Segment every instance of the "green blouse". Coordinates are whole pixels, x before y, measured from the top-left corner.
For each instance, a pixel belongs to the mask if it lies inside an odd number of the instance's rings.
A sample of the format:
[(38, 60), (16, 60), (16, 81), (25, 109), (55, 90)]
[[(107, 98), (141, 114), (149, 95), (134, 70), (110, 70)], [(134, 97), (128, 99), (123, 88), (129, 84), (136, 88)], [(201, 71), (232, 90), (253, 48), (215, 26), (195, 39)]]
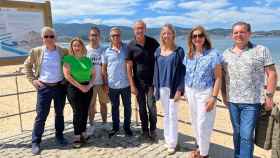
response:
[(63, 63), (66, 63), (70, 65), (70, 73), (75, 80), (80, 83), (85, 82), (87, 82), (91, 80), (92, 74), (92, 70), (93, 66), (91, 60), (87, 57), (76, 58), (75, 56), (71, 55), (65, 55), (63, 59)]

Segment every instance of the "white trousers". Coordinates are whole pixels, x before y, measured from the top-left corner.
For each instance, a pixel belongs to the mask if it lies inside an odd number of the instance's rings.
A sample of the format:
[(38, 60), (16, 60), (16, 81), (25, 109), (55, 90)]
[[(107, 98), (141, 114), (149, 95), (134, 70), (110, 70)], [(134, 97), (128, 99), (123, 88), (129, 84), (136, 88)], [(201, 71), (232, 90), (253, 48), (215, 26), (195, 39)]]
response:
[(164, 137), (165, 141), (169, 148), (171, 148), (175, 149), (177, 145), (178, 137), (178, 124), (177, 126), (178, 121), (177, 117), (178, 109), (178, 105), (175, 101), (174, 103), (174, 99), (170, 99), (170, 89), (166, 87), (162, 87), (164, 88), (160, 88), (160, 102), (163, 107), (164, 111)]
[(185, 87), (185, 96), (187, 99), (189, 104), (191, 117), (191, 121), (192, 127), (197, 144), (199, 147), (200, 154), (203, 156), (207, 156), (209, 151), (211, 133), (213, 129), (216, 112), (216, 108), (209, 112), (206, 112), (206, 104), (207, 100), (212, 94), (212, 88), (211, 88), (204, 90), (199, 90), (187, 87)]

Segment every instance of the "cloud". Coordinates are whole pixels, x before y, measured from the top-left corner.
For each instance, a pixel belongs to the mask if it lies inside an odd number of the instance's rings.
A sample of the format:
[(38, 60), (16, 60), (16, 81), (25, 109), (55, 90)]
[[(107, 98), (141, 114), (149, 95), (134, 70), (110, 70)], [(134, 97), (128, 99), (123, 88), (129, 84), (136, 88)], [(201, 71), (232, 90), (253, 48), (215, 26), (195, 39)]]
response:
[(67, 22), (68, 23), (81, 23), (79, 24), (86, 23), (91, 23), (101, 25), (118, 26), (131, 26), (133, 25), (133, 21), (125, 18), (121, 18), (109, 19), (104, 20), (102, 19), (86, 18), (84, 19), (74, 19)]
[(175, 8), (175, 1), (169, 0), (159, 0), (161, 1), (154, 2), (149, 4), (148, 9), (155, 11), (164, 10), (170, 10)]
[[(66, 4), (65, 1), (52, 1), (53, 14), (56, 16), (68, 16), (66, 17), (72, 16), (93, 15), (125, 15), (127, 16), (135, 14), (136, 10), (134, 7), (138, 5), (141, 0), (133, 0), (135, 1), (127, 0), (117, 0), (119, 1), (113, 0), (106, 0), (106, 3), (102, 0), (93, 0), (95, 1), (89, 0), (83, 0), (82, 4), (80, 0), (67, 0)], [(72, 5), (75, 4), (77, 5)]]
[(196, 10), (211, 10), (223, 8), (228, 6), (231, 4), (226, 0), (219, 0), (213, 1), (210, 0), (206, 1), (197, 1), (183, 2), (178, 4), (178, 6), (185, 9)]
[(159, 27), (167, 23), (169, 23), (176, 26), (188, 26), (192, 23), (191, 20), (184, 16), (157, 16), (159, 17), (147, 18), (143, 18), (143, 19), (147, 24), (148, 27)]

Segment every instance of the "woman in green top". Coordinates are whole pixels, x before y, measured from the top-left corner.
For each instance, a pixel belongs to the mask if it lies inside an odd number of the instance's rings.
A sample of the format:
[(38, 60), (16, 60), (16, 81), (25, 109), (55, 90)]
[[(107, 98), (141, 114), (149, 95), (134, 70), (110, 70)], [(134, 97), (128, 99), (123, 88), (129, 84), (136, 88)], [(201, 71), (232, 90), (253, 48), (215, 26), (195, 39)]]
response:
[(86, 56), (86, 49), (82, 40), (78, 38), (75, 38), (71, 41), (70, 46), (69, 54), (63, 58), (63, 72), (66, 79), (69, 83), (67, 90), (67, 97), (73, 110), (73, 116), (74, 134), (75, 136), (73, 144), (73, 148), (79, 148), (84, 143), (85, 143), (88, 138), (86, 134), (86, 129), (88, 113), (88, 109), (90, 104), (92, 93), (92, 88), (95, 74), (91, 60)]

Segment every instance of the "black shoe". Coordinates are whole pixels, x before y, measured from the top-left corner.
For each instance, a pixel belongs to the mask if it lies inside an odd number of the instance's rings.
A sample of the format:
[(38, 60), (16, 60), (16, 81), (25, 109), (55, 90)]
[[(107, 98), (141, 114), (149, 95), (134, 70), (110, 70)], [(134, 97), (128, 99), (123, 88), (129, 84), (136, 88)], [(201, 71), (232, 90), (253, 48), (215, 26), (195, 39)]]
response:
[(150, 139), (149, 132), (146, 131), (142, 132), (142, 133), (139, 138), (140, 141), (147, 140), (149, 140)]
[(66, 139), (62, 136), (60, 137), (56, 137), (56, 143), (62, 146), (67, 146), (69, 144), (67, 140), (68, 139)]
[(130, 129), (126, 129), (128, 130), (125, 130), (125, 135), (129, 137), (133, 136), (133, 134), (131, 130)]
[(157, 141), (157, 135), (156, 130), (152, 130), (154, 131), (150, 131), (150, 137), (152, 141)]
[(40, 145), (37, 143), (32, 143), (32, 154), (34, 155), (38, 155), (40, 152)]
[(113, 130), (109, 131), (108, 135), (109, 137), (110, 138), (116, 134), (119, 130), (111, 129)]

